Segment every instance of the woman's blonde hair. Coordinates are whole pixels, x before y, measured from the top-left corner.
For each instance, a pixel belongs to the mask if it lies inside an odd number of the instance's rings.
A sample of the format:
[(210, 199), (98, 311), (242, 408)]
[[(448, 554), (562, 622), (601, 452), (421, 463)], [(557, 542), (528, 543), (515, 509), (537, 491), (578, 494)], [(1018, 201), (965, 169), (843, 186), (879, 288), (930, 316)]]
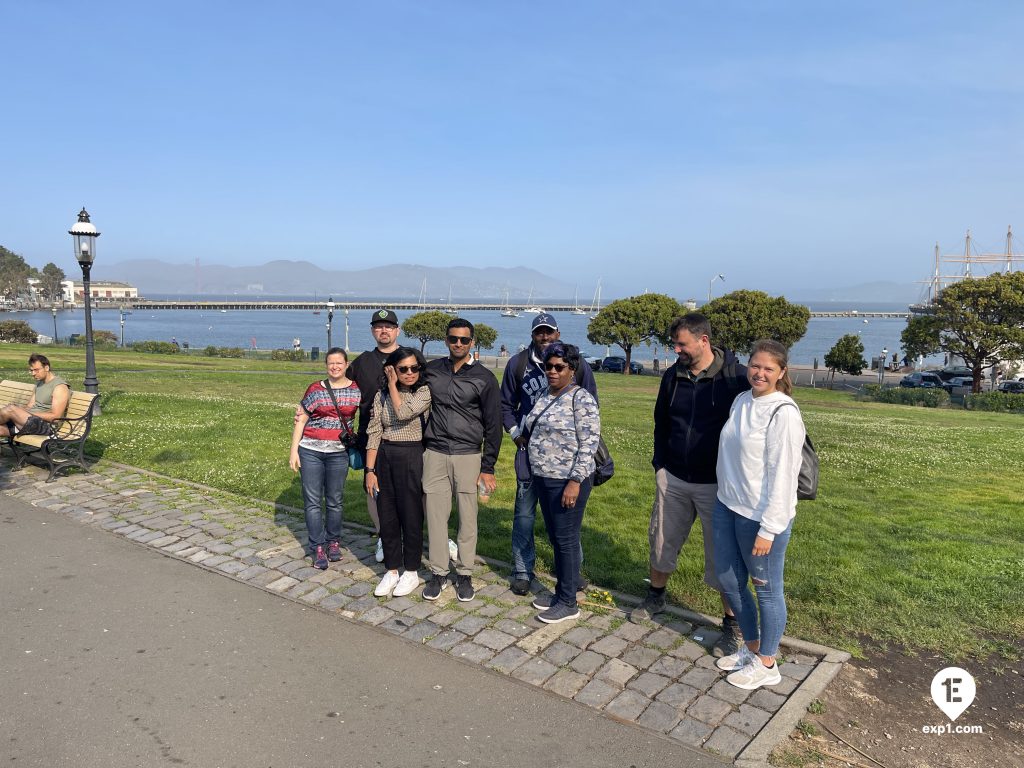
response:
[(751, 357), (760, 352), (767, 354), (779, 365), (783, 372), (776, 385), (776, 390), (790, 396), (793, 387), (788, 370), (788, 349), (779, 342), (768, 339), (757, 340), (752, 346), (750, 356)]

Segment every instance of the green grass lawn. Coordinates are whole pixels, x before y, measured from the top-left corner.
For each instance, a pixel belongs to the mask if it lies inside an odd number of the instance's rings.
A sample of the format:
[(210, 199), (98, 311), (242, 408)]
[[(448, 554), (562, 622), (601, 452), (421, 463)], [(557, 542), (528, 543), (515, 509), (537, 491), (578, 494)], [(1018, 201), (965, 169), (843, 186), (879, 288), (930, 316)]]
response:
[[(865, 643), (941, 651), (951, 657), (998, 655), (1016, 659), (1018, 638), (1024, 634), (1024, 549), (1022, 416), (862, 403), (844, 393), (802, 389), (795, 393), (822, 460), (819, 500), (800, 503), (787, 561), (788, 634), (859, 652)], [(320, 373), (312, 364), (99, 352), (96, 357), (104, 404), (87, 449), (92, 454), (237, 493), (296, 506), (301, 504), (298, 478), (287, 467), (292, 412), (306, 385)], [(657, 378), (599, 374), (603, 430), (618, 469), (614, 480), (594, 491), (583, 522), (586, 575), (601, 585), (641, 595), (648, 566), (647, 528), (653, 496), (651, 421)], [(480, 514), (480, 554), (510, 560), (510, 533), (514, 486), (508, 440), (498, 465), (499, 490)], [(672, 601), (715, 615), (719, 610), (717, 596), (701, 585), (702, 549), (696, 529), (669, 584)], [(28, 379), (25, 362), (30, 346), (0, 346), (0, 378)], [(54, 369), (79, 387), (84, 373), (83, 352), (63, 349), (50, 353)], [(345, 512), (350, 519), (368, 522), (358, 475), (349, 476)], [(551, 570), (551, 553), (542, 530), (538, 532), (540, 567)]]

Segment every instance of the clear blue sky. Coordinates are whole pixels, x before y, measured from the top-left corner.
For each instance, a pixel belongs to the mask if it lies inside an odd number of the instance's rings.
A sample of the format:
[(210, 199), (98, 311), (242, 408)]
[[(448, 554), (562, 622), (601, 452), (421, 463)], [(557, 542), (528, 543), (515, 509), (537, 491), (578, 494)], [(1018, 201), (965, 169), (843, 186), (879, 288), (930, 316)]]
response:
[(909, 282), (927, 277), (935, 241), (956, 252), (969, 226), (981, 247), (1002, 251), (1007, 223), (1024, 232), (1024, 6), (1017, 2), (471, 2), (169, 2), (4, 2), (4, 58), (0, 241), (38, 267), (51, 259), (72, 272), (69, 227), (84, 204), (101, 230), (99, 257), (109, 263), (135, 258), (241, 265), (300, 258), (328, 267), (391, 263), (528, 265), (588, 289), (601, 275), (609, 293), (661, 290), (681, 298), (705, 296), (711, 275), (726, 273), (725, 290), (746, 287), (797, 296), (805, 290), (877, 280)]

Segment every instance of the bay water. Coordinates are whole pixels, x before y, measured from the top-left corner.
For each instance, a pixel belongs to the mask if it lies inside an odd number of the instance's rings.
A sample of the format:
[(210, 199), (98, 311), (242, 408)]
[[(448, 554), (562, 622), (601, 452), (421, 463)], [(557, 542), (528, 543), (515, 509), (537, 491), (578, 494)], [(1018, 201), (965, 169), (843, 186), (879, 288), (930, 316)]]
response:
[[(327, 347), (326, 310), (315, 316), (311, 310), (246, 310), (242, 311), (156, 310), (138, 308), (125, 315), (124, 343), (147, 340), (187, 342), (193, 349), (211, 346), (268, 349), (291, 349), (296, 338), (304, 349), (319, 347), (322, 353)], [(904, 318), (829, 317), (810, 319), (806, 335), (792, 347), (790, 358), (793, 365), (811, 365), (816, 358), (823, 368), (823, 356), (844, 334), (856, 334), (862, 339), (867, 360), (877, 356), (886, 347), (890, 361), (895, 351), (901, 359), (900, 334), (907, 324)], [(493, 349), (484, 354), (496, 354), (503, 343), (511, 354), (529, 342), (533, 314), (523, 314), (517, 318), (504, 317), (497, 311), (480, 310), (459, 313), (473, 323), (485, 323), (498, 331), (498, 339)], [(578, 345), (586, 356), (623, 355), (621, 348), (592, 345), (585, 336), (590, 316), (556, 313), (563, 341)], [(373, 343), (370, 333), (371, 310), (349, 310), (348, 347), (356, 351), (371, 348)], [(38, 332), (51, 337), (54, 333), (54, 321), (49, 311), (4, 313), (0, 319), (26, 321)], [(57, 311), (57, 336), (63, 340), (72, 334), (84, 334), (84, 309)], [(93, 309), (93, 329), (111, 331), (121, 338), (120, 314), (117, 309)], [(663, 362), (675, 355), (661, 346), (641, 345), (633, 349), (633, 358), (649, 366), (656, 355)], [(332, 332), (332, 344), (343, 347), (345, 340), (345, 313), (335, 310)], [(905, 311), (907, 307), (898, 305), (859, 305), (861, 311)], [(430, 342), (425, 351), (429, 354), (444, 354), (442, 342)], [(419, 342), (402, 336), (399, 341), (410, 346), (418, 346)], [(400, 321), (412, 311), (399, 311)], [(820, 311), (831, 311), (823, 305)]]

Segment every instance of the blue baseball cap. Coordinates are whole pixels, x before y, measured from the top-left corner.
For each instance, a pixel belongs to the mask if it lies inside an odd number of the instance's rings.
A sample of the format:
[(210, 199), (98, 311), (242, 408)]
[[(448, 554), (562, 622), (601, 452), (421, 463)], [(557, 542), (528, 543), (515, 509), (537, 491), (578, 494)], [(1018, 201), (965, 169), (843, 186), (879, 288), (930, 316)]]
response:
[(552, 314), (546, 312), (542, 312), (535, 316), (532, 322), (532, 326), (531, 330), (534, 331), (541, 327), (547, 327), (557, 331), (558, 327), (557, 322)]

